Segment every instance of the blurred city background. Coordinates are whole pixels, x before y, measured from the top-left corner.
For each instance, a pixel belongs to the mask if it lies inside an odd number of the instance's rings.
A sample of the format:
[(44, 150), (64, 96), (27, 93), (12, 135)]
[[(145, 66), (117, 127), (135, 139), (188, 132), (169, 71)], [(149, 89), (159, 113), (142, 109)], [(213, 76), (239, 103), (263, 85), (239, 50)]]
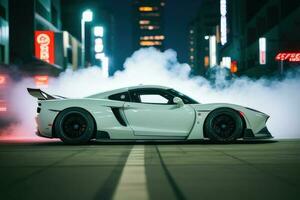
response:
[(154, 47), (160, 50), (175, 49), (179, 62), (188, 63), (191, 69), (191, 76), (198, 76), (209, 77), (210, 72), (219, 69), (227, 71), (230, 77), (236, 77), (244, 75), (254, 78), (265, 76), (276, 76), (282, 74), (287, 70), (299, 68), (300, 54), (300, 0), (187, 0), (183, 1), (161, 0), (30, 0), (23, 1), (17, 0), (0, 0), (0, 112), (4, 112), (8, 109), (5, 97), (10, 83), (28, 77), (33, 79), (37, 87), (47, 85), (50, 77), (56, 77), (62, 72), (68, 69), (75, 71), (93, 66), (101, 68), (105, 77), (113, 76), (116, 71), (123, 70), (123, 62), (140, 48)]

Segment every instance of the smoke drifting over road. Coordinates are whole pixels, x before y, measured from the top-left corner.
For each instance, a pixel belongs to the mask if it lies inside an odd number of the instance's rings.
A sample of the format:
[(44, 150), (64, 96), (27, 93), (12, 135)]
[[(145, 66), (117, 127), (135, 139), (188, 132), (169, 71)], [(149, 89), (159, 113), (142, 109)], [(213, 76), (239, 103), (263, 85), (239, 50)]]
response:
[[(238, 104), (259, 110), (268, 114), (270, 118), (267, 124), (270, 131), (275, 138), (300, 138), (300, 127), (299, 123), (300, 105), (300, 73), (296, 72), (288, 74), (282, 80), (270, 80), (266, 79), (252, 80), (246, 77), (238, 78), (230, 82), (219, 76), (217, 82), (222, 82), (226, 87), (220, 88), (212, 85), (205, 79), (201, 77), (193, 78), (189, 78), (190, 68), (187, 64), (182, 64), (177, 61), (176, 53), (172, 50), (168, 50), (164, 52), (160, 52), (152, 48), (137, 50), (124, 64), (124, 71), (118, 72), (112, 77), (108, 78), (103, 78), (101, 69), (94, 67), (81, 70), (75, 72), (71, 71), (67, 71), (63, 73), (57, 78), (50, 80), (49, 85), (45, 90), (52, 94), (56, 94), (68, 97), (82, 97), (108, 90), (141, 84), (149, 84), (170, 86), (192, 97), (202, 103), (224, 102)], [(35, 127), (34, 118), (37, 104), (35, 99), (28, 95), (26, 89), (28, 87), (34, 87), (33, 80), (25, 79), (14, 85), (10, 97), (13, 108), (13, 112), (15, 116), (20, 123), (17, 125), (13, 125), (13, 130), (11, 135), (19, 137), (34, 137)], [(2, 135), (7, 135), (8, 130), (3, 130)]]

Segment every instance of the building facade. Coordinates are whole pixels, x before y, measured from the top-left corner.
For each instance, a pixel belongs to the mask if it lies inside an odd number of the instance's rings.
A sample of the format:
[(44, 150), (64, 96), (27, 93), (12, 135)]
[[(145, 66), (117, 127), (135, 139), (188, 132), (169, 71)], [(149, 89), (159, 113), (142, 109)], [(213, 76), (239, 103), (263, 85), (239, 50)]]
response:
[[(61, 72), (71, 65), (73, 69), (78, 67), (80, 56), (76, 53), (81, 49), (79, 41), (74, 38), (72, 43), (68, 41), (73, 37), (63, 33), (61, 27), (61, 4), (60, 0), (28, 0), (24, 1), (14, 0), (9, 0), (9, 29), (10, 63), (19, 67), (19, 70), (23, 71), (30, 75), (33, 74), (46, 74), (52, 76), (56, 76)], [(74, 63), (73, 58), (79, 59)]]
[[(275, 60), (276, 55), (281, 52), (292, 52), (300, 50), (300, 39), (299, 35), (300, 31), (300, 1), (294, 0), (289, 1), (281, 0), (274, 0), (254, 1), (246, 0), (246, 7), (252, 5), (254, 9), (246, 11), (245, 34), (244, 32), (245, 44), (243, 62), (244, 69), (242, 70), (246, 73), (253, 68), (264, 69), (271, 71), (278, 71), (279, 65), (278, 61)], [(265, 63), (260, 63), (260, 43), (259, 45), (260, 38), (264, 38), (265, 42)], [(286, 69), (294, 65), (291, 63), (285, 63)]]
[[(191, 24), (190, 31), (189, 43), (195, 45), (190, 47), (190, 64), (192, 68), (195, 66), (197, 74), (203, 75), (208, 60), (206, 56), (209, 56), (209, 44), (202, 39), (212, 34), (216, 36), (217, 50), (217, 64), (222, 67), (226, 67), (230, 68), (232, 73), (243, 74), (254, 76), (273, 74), (277, 72), (281, 64), (274, 59), (278, 53), (285, 52), (299, 52), (300, 40), (299, 36), (300, 28), (300, 2), (296, 0), (287, 1), (283, 0), (218, 0), (211, 4), (207, 1), (203, 1), (203, 6), (200, 8), (198, 16)], [(300, 63), (290, 63), (286, 62), (283, 66), (287, 69)], [(210, 25), (209, 20), (215, 22)], [(222, 41), (225, 36), (226, 42)], [(213, 10), (217, 12), (209, 12)]]
[(188, 40), (189, 44), (189, 64), (192, 69), (192, 73), (196, 75), (204, 75), (208, 69), (210, 65), (209, 60), (209, 40), (211, 36), (216, 36), (218, 28), (219, 22), (219, 12), (218, 12), (220, 5), (218, 1), (212, 0), (203, 0), (203, 1), (199, 10), (196, 18), (190, 23), (189, 28), (189, 36)]
[(134, 0), (133, 3), (133, 50), (137, 50), (143, 47), (154, 47), (160, 50), (164, 50), (164, 43), (165, 39), (164, 30), (164, 12), (165, 0)]

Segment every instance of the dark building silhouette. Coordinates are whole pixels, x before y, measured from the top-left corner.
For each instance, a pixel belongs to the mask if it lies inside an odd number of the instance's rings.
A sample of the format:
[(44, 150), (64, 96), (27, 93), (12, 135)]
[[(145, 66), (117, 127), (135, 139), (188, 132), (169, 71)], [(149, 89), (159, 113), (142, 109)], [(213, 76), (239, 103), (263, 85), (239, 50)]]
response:
[(209, 67), (209, 36), (216, 35), (219, 23), (220, 15), (219, 9), (220, 7), (219, 1), (213, 0), (203, 0), (199, 10), (196, 18), (190, 23), (189, 28), (189, 36), (188, 40), (189, 44), (189, 63), (192, 69), (192, 73), (198, 75), (204, 75)]
[[(207, 57), (209, 54), (209, 47), (208, 40), (204, 40), (206, 35), (216, 35), (217, 41), (217, 63), (220, 64), (223, 58), (230, 58), (232, 71), (233, 62), (236, 69), (232, 72), (240, 74), (244, 74), (258, 76), (272, 74), (279, 69), (279, 63), (275, 59), (276, 55), (281, 52), (288, 52), (299, 51), (300, 41), (299, 35), (300, 31), (300, 1), (296, 0), (227, 0), (222, 2), (226, 2), (226, 21), (227, 19), (226, 30), (227, 42), (222, 45), (220, 39), (221, 19), (220, 4), (221, 0), (216, 1), (212, 0), (204, 0), (198, 14), (197, 18), (192, 21), (189, 28), (190, 32), (189, 36), (190, 54), (189, 62), (195, 74), (204, 75), (207, 69)], [(261, 37), (266, 41), (265, 64), (260, 63), (260, 54), (259, 41)], [(283, 63), (286, 69), (298, 64), (296, 63), (287, 63)]]
[[(9, 40), (10, 50), (10, 62), (19, 66), (23, 66), (21, 70), (29, 71), (32, 72), (37, 69), (33, 67), (32, 63), (35, 63), (39, 61), (35, 58), (35, 45), (34, 36), (36, 30), (49, 30), (55, 32), (61, 31), (60, 11), (60, 0), (53, 0), (49, 1), (41, 0), (28, 0), (24, 1), (14, 0), (9, 0), (9, 20), (10, 18), (9, 27), (9, 34), (10, 42)], [(57, 71), (56, 73), (60, 72), (60, 67), (53, 65), (49, 65), (45, 62), (45, 69), (52, 71)]]

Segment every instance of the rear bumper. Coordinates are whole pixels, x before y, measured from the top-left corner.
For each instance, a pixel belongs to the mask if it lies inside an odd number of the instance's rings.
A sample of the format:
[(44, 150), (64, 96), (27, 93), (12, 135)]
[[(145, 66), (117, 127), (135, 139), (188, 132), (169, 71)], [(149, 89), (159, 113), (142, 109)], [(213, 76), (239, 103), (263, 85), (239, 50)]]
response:
[(273, 138), (273, 137), (267, 128), (268, 127), (265, 127), (260, 130), (260, 131), (255, 134), (253, 132), (251, 129), (245, 129), (244, 133), (244, 137), (242, 138), (247, 139), (268, 139)]

